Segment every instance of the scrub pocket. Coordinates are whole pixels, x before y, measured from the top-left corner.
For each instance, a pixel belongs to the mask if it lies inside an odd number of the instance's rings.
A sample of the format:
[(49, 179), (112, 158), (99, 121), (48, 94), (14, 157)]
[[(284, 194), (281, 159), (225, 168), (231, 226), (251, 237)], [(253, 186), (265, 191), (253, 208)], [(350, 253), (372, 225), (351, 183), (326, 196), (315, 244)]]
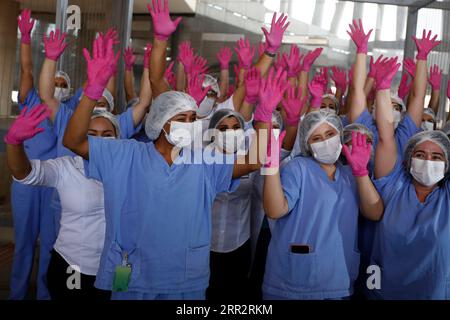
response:
[(316, 253), (302, 254), (297, 254), (289, 252), (287, 253), (288, 265), (287, 275), (289, 276), (289, 281), (291, 285), (296, 287), (300, 289), (309, 289), (314, 288), (317, 284), (317, 257)]
[(209, 268), (210, 246), (208, 245), (194, 248), (186, 248), (186, 279), (191, 280), (204, 278), (209, 276)]
[[(112, 284), (116, 267), (122, 265), (122, 250), (116, 241), (112, 242), (107, 256), (105, 268), (111, 276), (111, 284)], [(130, 277), (129, 288), (133, 286), (133, 285), (137, 280), (140, 274), (141, 264), (141, 260), (140, 249), (136, 248), (128, 251), (128, 263), (131, 264), (131, 273)]]

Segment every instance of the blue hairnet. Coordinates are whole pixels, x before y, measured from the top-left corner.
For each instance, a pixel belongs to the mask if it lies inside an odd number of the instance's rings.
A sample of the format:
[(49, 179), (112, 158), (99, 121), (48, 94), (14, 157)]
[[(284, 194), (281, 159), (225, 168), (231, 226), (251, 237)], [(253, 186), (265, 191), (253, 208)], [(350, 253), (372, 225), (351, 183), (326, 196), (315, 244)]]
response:
[(342, 143), (343, 135), (343, 126), (340, 117), (333, 113), (319, 110), (308, 113), (301, 122), (299, 128), (297, 136), (299, 143), (300, 150), (296, 150), (293, 156), (297, 156), (299, 152), (299, 154), (303, 156), (312, 156), (310, 149), (307, 142), (314, 130), (324, 123), (327, 123), (334, 128), (335, 128), (340, 135)]
[(404, 159), (406, 163), (406, 167), (408, 172), (409, 172), (411, 164), (411, 160), (415, 147), (421, 143), (425, 141), (430, 141), (437, 144), (441, 148), (444, 153), (446, 161), (446, 172), (448, 169), (448, 165), (450, 161), (450, 140), (445, 133), (441, 131), (433, 130), (431, 131), (426, 131), (420, 132), (411, 137), (406, 146), (404, 152)]
[(180, 113), (191, 111), (196, 111), (198, 107), (195, 100), (189, 95), (185, 93), (177, 91), (169, 91), (161, 94), (154, 100), (146, 120), (145, 127), (145, 131), (150, 140), (156, 140), (159, 136), (165, 123), (170, 119)]

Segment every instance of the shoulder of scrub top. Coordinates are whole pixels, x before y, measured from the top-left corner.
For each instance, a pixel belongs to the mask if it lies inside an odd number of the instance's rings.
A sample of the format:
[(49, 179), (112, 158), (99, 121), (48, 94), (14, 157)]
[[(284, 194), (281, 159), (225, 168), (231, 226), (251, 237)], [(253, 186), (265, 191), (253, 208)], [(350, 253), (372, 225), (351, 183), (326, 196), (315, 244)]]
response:
[[(38, 104), (41, 104), (41, 100), (38, 93), (37, 89), (33, 87), (27, 94), (26, 98), (23, 104), (19, 101), (18, 105), (20, 112), (26, 106), (28, 107), (28, 111)], [(20, 97), (20, 93), (18, 93), (18, 97)]]
[(60, 104), (62, 104), (66, 105), (69, 108), (73, 110), (75, 110), (79, 103), (83, 92), (83, 88), (81, 87), (76, 91), (72, 97), (65, 101)]
[(411, 178), (404, 168), (403, 161), (401, 157), (397, 157), (396, 163), (394, 167), (388, 175), (377, 179), (373, 179), (373, 183), (383, 200), (387, 203), (392, 197), (395, 193), (402, 189), (405, 184), (411, 184)]
[(395, 131), (395, 137), (396, 139), (398, 156), (403, 159), (403, 151), (406, 146), (409, 139), (414, 135), (419, 132), (424, 131), (419, 127), (418, 127), (412, 119), (409, 114), (406, 113), (402, 120), (399, 123)]

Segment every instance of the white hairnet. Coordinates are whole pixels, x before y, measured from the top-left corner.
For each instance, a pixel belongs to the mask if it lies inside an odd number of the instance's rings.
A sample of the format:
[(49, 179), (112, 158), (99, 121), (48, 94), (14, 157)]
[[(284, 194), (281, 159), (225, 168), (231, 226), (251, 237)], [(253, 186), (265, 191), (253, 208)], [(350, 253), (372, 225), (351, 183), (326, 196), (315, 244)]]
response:
[(60, 77), (64, 79), (65, 79), (65, 80), (67, 84), (67, 88), (70, 89), (71, 87), (71, 83), (70, 78), (67, 73), (61, 70), (60, 70), (56, 72), (55, 77), (56, 79), (56, 77)]
[(91, 119), (94, 119), (102, 117), (110, 121), (113, 125), (115, 129), (116, 134), (116, 138), (120, 138), (120, 128), (119, 123), (115, 115), (107, 111), (102, 108), (94, 108), (93, 115), (92, 113)]
[(337, 115), (339, 112), (340, 104), (338, 100), (335, 96), (336, 95), (330, 94), (324, 94), (322, 97), (322, 99), (328, 98), (332, 100), (335, 104), (336, 107), (335, 108)]
[[(342, 123), (340, 117), (333, 113), (319, 110), (308, 113), (301, 122), (298, 131), (297, 138), (299, 141), (299, 146), (300, 150), (296, 150), (296, 152), (300, 151), (300, 155), (305, 156), (312, 156), (310, 149), (307, 142), (314, 130), (324, 123), (328, 124), (337, 130), (341, 138), (341, 143), (343, 138), (343, 128)], [(298, 154), (294, 152), (293, 156), (297, 156)]]
[(402, 99), (396, 94), (391, 94), (391, 101), (394, 103), (396, 103), (400, 105), (401, 107), (401, 112), (406, 112), (406, 107)]
[(426, 109), (425, 107), (423, 113), (428, 115), (432, 117), (432, 118), (434, 122), (436, 118), (435, 111), (434, 113), (433, 109), (427, 107)]
[(276, 110), (272, 113), (272, 124), (277, 124), (279, 126), (280, 132), (284, 130), (284, 124), (282, 116), (280, 112)]
[(217, 79), (212, 76), (208, 74), (206, 74), (203, 82), (202, 87), (205, 88), (209, 86), (211, 86), (211, 90), (215, 91), (217, 93), (217, 97), (220, 97), (220, 90), (219, 85)]
[(217, 111), (216, 110), (212, 116), (209, 123), (209, 129), (216, 129), (217, 127), (221, 122), (224, 119), (232, 116), (236, 118), (238, 121), (242, 130), (245, 126), (245, 122), (241, 114), (235, 111), (236, 110), (226, 109), (222, 109)]
[(352, 132), (358, 132), (365, 135), (367, 137), (372, 141), (373, 141), (373, 134), (367, 127), (362, 124), (357, 123), (353, 123), (348, 125), (343, 129), (343, 141), (345, 144), (352, 140)]
[(448, 165), (450, 161), (450, 140), (445, 133), (441, 131), (433, 130), (431, 131), (423, 131), (418, 133), (411, 137), (406, 146), (404, 152), (404, 159), (406, 163), (406, 167), (408, 172), (409, 172), (411, 164), (412, 155), (416, 146), (425, 141), (430, 141), (436, 143), (442, 150), (444, 152), (446, 165), (445, 170), (448, 171)]
[(105, 88), (102, 95), (107, 101), (109, 105), (108, 110), (109, 112), (113, 112), (114, 108), (114, 99), (111, 93), (108, 89)]
[(191, 111), (196, 111), (198, 107), (195, 100), (189, 95), (185, 93), (177, 91), (169, 91), (161, 94), (154, 100), (146, 120), (145, 127), (145, 131), (150, 140), (156, 140), (159, 136), (164, 125), (168, 120), (180, 113)]

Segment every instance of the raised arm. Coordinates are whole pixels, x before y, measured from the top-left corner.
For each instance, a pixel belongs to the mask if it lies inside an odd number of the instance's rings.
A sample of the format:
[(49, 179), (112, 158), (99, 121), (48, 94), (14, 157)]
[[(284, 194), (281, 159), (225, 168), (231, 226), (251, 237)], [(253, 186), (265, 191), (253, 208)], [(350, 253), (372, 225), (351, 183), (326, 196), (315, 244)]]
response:
[(347, 114), (346, 110), (343, 110), (343, 97), (345, 94), (347, 90), (348, 83), (347, 78), (347, 72), (343, 69), (341, 69), (335, 66), (331, 67), (332, 73), (331, 79), (335, 82), (336, 89), (335, 96), (341, 105), (340, 114)]
[(417, 127), (421, 126), (424, 103), (426, 94), (427, 78), (427, 57), (433, 48), (439, 45), (440, 41), (436, 41), (437, 35), (431, 38), (431, 31), (429, 31), (427, 35), (425, 30), (423, 30), (423, 35), (422, 39), (418, 39), (413, 35), (413, 40), (415, 41), (418, 51), (416, 58), (417, 60), (416, 68), (411, 92), (408, 100), (407, 111)]
[[(83, 49), (83, 53), (87, 63), (87, 68), (88, 80), (84, 90), (84, 94), (80, 102), (68, 123), (64, 136), (63, 141), (64, 146), (85, 159), (89, 159), (89, 147), (87, 135), (91, 116), (96, 103), (102, 96), (103, 92), (115, 71), (120, 54), (114, 55), (112, 38), (104, 44), (101, 38), (97, 38), (94, 42), (93, 55), (92, 59), (87, 49)], [(105, 44), (106, 50), (102, 49)]]
[[(272, 113), (280, 102), (287, 87), (287, 73), (280, 68), (276, 73), (271, 69), (266, 80), (262, 78), (259, 90), (259, 104), (254, 114), (255, 128), (257, 132), (254, 137), (250, 150), (246, 156), (238, 156), (234, 166), (233, 177), (236, 178), (246, 175), (262, 167), (262, 163), (261, 150), (267, 151), (267, 134), (272, 122)], [(262, 140), (263, 136), (266, 139)]]
[(290, 50), (289, 57), (287, 54), (283, 53), (283, 58), (287, 67), (288, 73), (288, 80), (291, 85), (296, 86), (297, 84), (297, 80), (299, 76), (301, 69), (301, 60), (303, 57), (297, 45), (293, 44), (292, 43)]
[(408, 85), (408, 74), (406, 73), (404, 73), (401, 79), (401, 81), (399, 85), (397, 94), (404, 102), (410, 91), (411, 89), (412, 83), (411, 81)]
[(372, 182), (369, 176), (369, 172), (367, 168), (371, 155), (371, 144), (366, 142), (366, 136), (358, 132), (352, 132), (352, 147), (351, 151), (345, 143), (343, 146), (343, 152), (348, 161), (349, 165), (350, 165), (357, 184), (360, 202), (361, 214), (372, 221), (377, 221), (381, 219), (384, 209), (383, 202), (380, 196)]
[(133, 108), (133, 118), (134, 126), (137, 127), (143, 120), (145, 116), (149, 109), (152, 97), (152, 92), (150, 83), (150, 79), (148, 66), (146, 67), (144, 67), (141, 79), (141, 85), (139, 97), (139, 101)]
[(366, 108), (366, 95), (364, 91), (364, 88), (366, 80), (366, 60), (368, 48), (368, 41), (373, 30), (372, 29), (366, 34), (363, 29), (362, 20), (357, 23), (354, 19), (353, 25), (349, 25), (351, 32), (347, 31), (357, 48), (357, 53), (354, 66), (353, 77), (350, 87), (349, 95), (351, 95), (351, 100), (348, 106), (348, 113), (350, 122), (354, 122)]
[(258, 100), (258, 96), (259, 92), (261, 78), (259, 70), (253, 67), (246, 73), (245, 78), (245, 83), (244, 81), (246, 95), (243, 103), (240, 109), (236, 111), (240, 112), (246, 122), (251, 121), (254, 108)]
[(429, 83), (430, 83), (432, 90), (431, 99), (430, 99), (428, 107), (432, 109), (437, 115), (439, 106), (440, 98), (440, 91), (442, 76), (442, 70), (439, 69), (438, 65), (435, 64), (433, 67), (430, 67)]
[(154, 40), (152, 48), (150, 63), (150, 68), (152, 71), (150, 74), (150, 80), (154, 99), (162, 93), (170, 90), (170, 87), (164, 79), (164, 75), (166, 63), (166, 54), (168, 38), (175, 32), (177, 27), (181, 20), (181, 17), (173, 21), (170, 18), (169, 11), (168, 0), (164, 0), (164, 8), (160, 0), (152, 0), (153, 8), (148, 4), (148, 9), (152, 18), (154, 34)]
[(376, 99), (377, 103), (376, 112), (376, 122), (379, 136), (375, 156), (375, 178), (380, 178), (388, 175), (393, 169), (397, 160), (397, 148), (394, 130), (394, 122), (390, 92), (392, 80), (401, 65), (397, 62), (397, 58), (382, 61), (377, 71), (376, 76)]
[(137, 97), (137, 95), (134, 86), (134, 77), (133, 68), (136, 61), (136, 57), (133, 53), (133, 50), (131, 46), (130, 46), (125, 49), (123, 56), (125, 64), (124, 88), (125, 89), (126, 101), (130, 101), (136, 97)]
[(45, 54), (46, 57), (42, 66), (39, 81), (39, 94), (42, 102), (48, 105), (52, 112), (50, 118), (52, 121), (57, 114), (60, 102), (54, 97), (55, 87), (55, 77), (58, 59), (64, 51), (67, 46), (65, 42), (66, 33), (60, 35), (60, 31), (56, 29), (56, 32), (52, 31), (48, 37), (44, 36)]
[[(301, 68), (299, 79), (299, 88), (300, 88), (303, 95), (302, 98), (307, 97), (308, 97), (309, 72), (316, 59), (319, 57), (323, 50), (323, 48), (318, 48), (308, 53), (303, 60), (303, 62)], [(306, 108), (303, 109), (306, 110)]]
[(227, 98), (226, 93), (228, 92), (229, 86), (229, 64), (232, 57), (233, 53), (230, 48), (226, 47), (222, 47), (218, 53), (217, 54), (217, 58), (219, 62), (220, 66), (220, 79), (219, 83), (221, 96), (218, 100), (219, 103), (225, 101)]
[(43, 128), (38, 128), (38, 125), (47, 118), (49, 117), (51, 111), (47, 107), (46, 105), (40, 105), (33, 108), (27, 115), (27, 107), (24, 108), (18, 118), (14, 121), (4, 139), (6, 145), (7, 157), (7, 164), (13, 175), (16, 179), (21, 180), (28, 176), (31, 171), (31, 165), (24, 149), (23, 142), (33, 137), (44, 130)]
[(20, 53), (20, 69), (21, 67), (19, 90), (19, 101), (21, 104), (25, 103), (26, 98), (29, 92), (33, 89), (34, 85), (33, 78), (33, 70), (31, 48), (31, 32), (33, 28), (35, 21), (34, 19), (31, 19), (31, 11), (28, 9), (24, 9), (18, 17), (17, 20), (19, 29), (21, 34)]

